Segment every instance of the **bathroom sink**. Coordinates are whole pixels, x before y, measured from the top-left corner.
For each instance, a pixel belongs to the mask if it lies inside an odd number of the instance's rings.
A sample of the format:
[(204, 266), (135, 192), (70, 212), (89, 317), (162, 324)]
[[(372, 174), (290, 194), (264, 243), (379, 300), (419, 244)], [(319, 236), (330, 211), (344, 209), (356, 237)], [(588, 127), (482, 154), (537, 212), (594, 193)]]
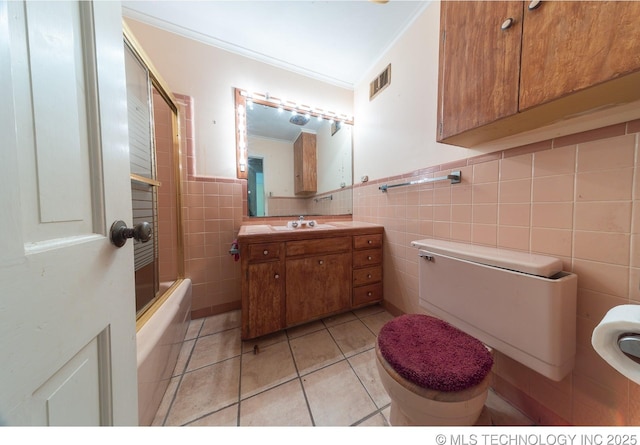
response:
[(295, 230), (291, 228), (286, 226), (276, 226), (270, 225), (271, 229), (278, 231), (290, 231)]
[(333, 225), (324, 223), (318, 223), (314, 220), (307, 221), (292, 221), (288, 222), (286, 226), (271, 226), (272, 229), (278, 231), (285, 231), (304, 230), (323, 229), (327, 229), (336, 228)]

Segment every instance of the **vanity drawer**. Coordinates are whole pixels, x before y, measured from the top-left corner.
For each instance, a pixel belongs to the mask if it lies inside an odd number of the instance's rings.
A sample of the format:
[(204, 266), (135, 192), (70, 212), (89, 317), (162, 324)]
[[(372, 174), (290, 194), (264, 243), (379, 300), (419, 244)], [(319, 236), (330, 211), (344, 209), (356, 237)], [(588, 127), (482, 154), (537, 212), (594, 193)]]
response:
[(369, 235), (358, 235), (353, 237), (354, 245), (354, 249), (368, 249), (376, 247), (382, 247), (382, 234), (371, 234)]
[(248, 258), (249, 262), (267, 261), (272, 260), (276, 260), (280, 258), (281, 251), (283, 247), (283, 243), (261, 243), (257, 244), (252, 244), (248, 245)]
[(368, 285), (354, 288), (353, 293), (353, 297), (352, 306), (359, 306), (363, 304), (375, 302), (383, 300), (383, 287), (382, 283), (375, 283), (377, 284)]
[(357, 286), (379, 282), (382, 280), (382, 266), (367, 267), (369, 268), (357, 269), (353, 270), (353, 285)]
[(290, 256), (307, 255), (351, 251), (351, 237), (336, 237), (334, 238), (327, 238), (308, 240), (290, 241), (286, 243), (286, 255)]
[(381, 264), (382, 260), (382, 249), (367, 249), (369, 250), (354, 251), (353, 258), (353, 267), (361, 267), (371, 265)]

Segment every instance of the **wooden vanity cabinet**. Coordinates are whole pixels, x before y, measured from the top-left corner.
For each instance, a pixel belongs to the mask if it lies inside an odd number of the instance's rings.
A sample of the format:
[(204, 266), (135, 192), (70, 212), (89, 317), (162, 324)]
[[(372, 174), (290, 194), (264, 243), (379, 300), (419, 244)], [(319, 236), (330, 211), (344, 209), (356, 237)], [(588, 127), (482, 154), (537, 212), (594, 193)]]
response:
[(294, 143), (294, 193), (297, 195), (304, 195), (315, 194), (317, 191), (317, 162), (316, 135), (312, 133), (302, 132)]
[(286, 325), (291, 326), (332, 314), (350, 309), (350, 303), (352, 267), (351, 237), (340, 237), (316, 240), (291, 241), (287, 245), (286, 276)]
[(640, 59), (636, 56), (640, 51), (640, 2), (616, 1), (537, 1), (501, 2), (447, 1), (441, 3), (441, 25), (437, 141), (468, 147), (540, 127), (606, 106), (625, 103), (640, 99)]
[[(367, 229), (351, 230), (346, 229), (312, 232), (281, 232), (274, 234), (241, 237), (243, 230), (238, 237), (242, 270), (242, 336), (244, 340), (257, 337), (283, 329), (374, 303), (382, 301), (382, 226), (363, 224)], [(269, 242), (270, 238), (278, 241)]]
[(284, 243), (259, 243), (248, 245), (246, 251), (246, 258), (241, 259), (244, 273), (241, 287), (242, 299), (242, 338), (252, 338), (280, 330), (285, 327), (284, 310), (285, 284)]
[(350, 309), (351, 254), (347, 253), (322, 255), (305, 258), (287, 260), (286, 265), (287, 274), (286, 291), (286, 325), (291, 326), (332, 314), (345, 311)]
[(354, 236), (353, 271), (353, 284), (352, 307), (357, 307), (376, 302), (381, 301), (383, 297), (382, 278), (382, 234), (368, 234), (362, 235)]

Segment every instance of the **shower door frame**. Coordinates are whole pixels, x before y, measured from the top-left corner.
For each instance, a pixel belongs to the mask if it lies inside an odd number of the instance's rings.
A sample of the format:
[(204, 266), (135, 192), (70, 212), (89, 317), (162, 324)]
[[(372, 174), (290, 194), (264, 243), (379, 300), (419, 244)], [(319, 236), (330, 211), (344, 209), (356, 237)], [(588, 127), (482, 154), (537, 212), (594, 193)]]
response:
[[(182, 187), (183, 183), (181, 163), (182, 159), (180, 131), (180, 112), (175, 98), (162, 77), (161, 77), (142, 47), (133, 34), (127, 24), (123, 20), (123, 41), (146, 68), (148, 72), (151, 89), (155, 89), (164, 100), (172, 112), (173, 158), (173, 165), (175, 181), (176, 228), (177, 246), (176, 252), (177, 276), (170, 288), (158, 291), (155, 298), (136, 314), (136, 328), (138, 332), (183, 280), (185, 276), (184, 253), (183, 192)], [(145, 179), (133, 174), (131, 179), (138, 181)], [(157, 181), (148, 181), (152, 185), (158, 185)], [(159, 281), (159, 274), (156, 272), (156, 281)], [(155, 142), (152, 146), (155, 155)], [(155, 137), (154, 130), (151, 137)], [(153, 115), (151, 119), (153, 125)]]

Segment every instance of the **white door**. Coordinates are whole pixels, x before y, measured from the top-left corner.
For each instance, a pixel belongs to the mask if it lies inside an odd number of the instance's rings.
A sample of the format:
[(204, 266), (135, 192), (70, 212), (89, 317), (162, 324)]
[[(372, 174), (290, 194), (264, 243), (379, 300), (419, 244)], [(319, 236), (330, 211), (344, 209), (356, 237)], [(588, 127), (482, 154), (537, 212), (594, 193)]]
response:
[(131, 241), (119, 249), (109, 242), (108, 230), (115, 219), (131, 222), (126, 96), (120, 2), (21, 2), (0, 0), (0, 283), (0, 424), (14, 425), (137, 425), (137, 397), (133, 252)]

